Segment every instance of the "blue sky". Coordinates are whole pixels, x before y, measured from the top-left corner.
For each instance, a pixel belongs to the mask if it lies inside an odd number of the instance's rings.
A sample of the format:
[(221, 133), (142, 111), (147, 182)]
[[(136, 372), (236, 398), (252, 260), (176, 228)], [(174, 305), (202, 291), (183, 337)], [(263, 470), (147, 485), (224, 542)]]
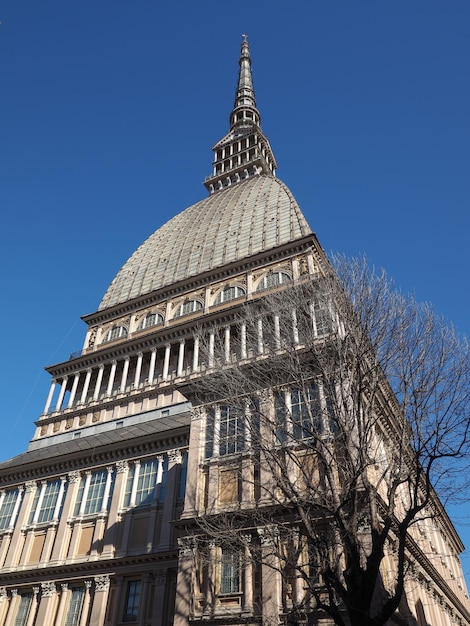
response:
[[(339, 251), (349, 255), (366, 254), (375, 265), (385, 267), (401, 289), (431, 303), (463, 333), (469, 334), (470, 128), (469, 117), (470, 3), (465, 0), (300, 0), (292, 2), (260, 0), (255, 3), (224, 3), (212, 0), (161, 2), (150, 0), (4, 0), (0, 9), (1, 140), (0, 151), (1, 264), (3, 345), (1, 386), (2, 414), (1, 460), (22, 452), (34, 431), (33, 421), (41, 414), (50, 384), (43, 366), (64, 360), (82, 345), (86, 328), (79, 316), (95, 311), (112, 277), (143, 240), (172, 216), (207, 195), (201, 181), (211, 172), (212, 146), (226, 132), (236, 84), (241, 33), (249, 34), (255, 86), (264, 131), (270, 140), (279, 165), (278, 176), (288, 184), (326, 251)], [(470, 548), (469, 516), (460, 508), (458, 528)], [(468, 579), (470, 561), (464, 561)]]

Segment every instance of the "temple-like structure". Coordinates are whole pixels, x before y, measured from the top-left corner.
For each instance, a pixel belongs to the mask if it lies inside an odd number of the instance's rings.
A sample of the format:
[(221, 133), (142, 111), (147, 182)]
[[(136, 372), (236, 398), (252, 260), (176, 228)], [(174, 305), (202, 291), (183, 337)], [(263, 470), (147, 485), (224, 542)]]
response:
[[(6, 626), (114, 626), (125, 624), (148, 626), (185, 626), (196, 623), (245, 625), (286, 622), (292, 595), (271, 570), (209, 541), (204, 564), (194, 558), (194, 537), (198, 518), (239, 507), (246, 511), (259, 506), (260, 492), (255, 485), (271, 479), (253, 454), (247, 454), (250, 437), (238, 413), (225, 405), (195, 406), (194, 385), (220, 362), (217, 350), (222, 345), (225, 363), (245, 362), (268, 354), (267, 339), (280, 348), (278, 322), (260, 319), (254, 330), (239, 320), (245, 304), (320, 274), (327, 260), (290, 190), (275, 175), (276, 159), (261, 126), (253, 86), (248, 42), (245, 37), (241, 47), (239, 79), (228, 133), (214, 147), (213, 172), (203, 181), (210, 195), (158, 228), (129, 258), (106, 291), (97, 311), (82, 318), (88, 327), (82, 350), (63, 362), (46, 367), (51, 376), (50, 391), (26, 452), (0, 465), (0, 624)], [(464, 547), (445, 514), (439, 525), (430, 526), (421, 538), (424, 555), (434, 549), (433, 567), (419, 566), (421, 583), (407, 589), (408, 613), (420, 626), (470, 624), (467, 592), (458, 556)], [(314, 606), (308, 624), (330, 623), (325, 615), (315, 617)], [(313, 312), (312, 322), (319, 337), (325, 332)], [(264, 534), (251, 527), (254, 542)]]

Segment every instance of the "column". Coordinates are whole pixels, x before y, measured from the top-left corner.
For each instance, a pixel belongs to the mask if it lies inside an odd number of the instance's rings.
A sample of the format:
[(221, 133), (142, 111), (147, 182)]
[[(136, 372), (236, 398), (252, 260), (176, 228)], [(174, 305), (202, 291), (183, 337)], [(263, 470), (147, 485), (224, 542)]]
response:
[(80, 517), (84, 515), (84, 513), (88, 496), (92, 475), (92, 471), (88, 471), (87, 470), (86, 475), (85, 483), (80, 506), (78, 515), (80, 516)]
[(33, 524), (36, 524), (38, 521), (38, 519), (42, 505), (47, 485), (47, 481), (42, 481), (41, 484), (41, 489), (32, 521)]
[(116, 462), (116, 476), (112, 499), (109, 509), (107, 528), (104, 535), (103, 544), (102, 556), (107, 555), (113, 558), (115, 550), (115, 540), (119, 518), (120, 520), (119, 514), (122, 492), (125, 485), (128, 473), (128, 462), (124, 460)]
[(142, 591), (140, 599), (140, 603), (139, 620), (138, 622), (139, 626), (146, 626), (147, 622), (148, 607), (148, 603), (150, 580), (150, 573), (147, 572), (143, 577), (142, 584)]
[(261, 604), (263, 608), (263, 622), (270, 623), (279, 623), (279, 616), (281, 608), (280, 604), (281, 598), (281, 580), (279, 559), (276, 555), (277, 529), (273, 525), (257, 529), (261, 540), (261, 567), (262, 585)]
[[(165, 568), (154, 570), (154, 594), (152, 610), (152, 623), (157, 624), (165, 624), (165, 619), (164, 612), (166, 604), (166, 583), (168, 570)], [(189, 612), (185, 615), (189, 615)]]
[(244, 587), (243, 604), (243, 611), (251, 613), (253, 609), (253, 561), (250, 548), (252, 538), (250, 534), (242, 535), (243, 542), (245, 546), (244, 570), (243, 583)]
[(163, 369), (163, 374), (162, 376), (163, 380), (167, 380), (168, 376), (170, 357), (171, 345), (166, 343), (165, 348), (164, 362)]
[(292, 311), (292, 322), (293, 336), (293, 340), (294, 344), (298, 344), (299, 342), (299, 336), (297, 318), (296, 310), (294, 308)]
[(138, 389), (140, 385), (140, 380), (142, 364), (143, 357), (143, 353), (139, 352), (137, 356), (137, 360), (135, 373), (134, 382), (134, 389)]
[(104, 491), (101, 510), (96, 520), (92, 543), (92, 549), (89, 556), (96, 558), (99, 553), (99, 548), (100, 544), (104, 538), (105, 530), (107, 519), (108, 503), (112, 480), (112, 475), (114, 470), (113, 466), (107, 466), (107, 478)]
[(67, 407), (70, 408), (72, 407), (74, 402), (77, 389), (80, 376), (80, 372), (77, 372), (74, 377), (74, 379), (71, 392), (68, 403)]
[[(6, 545), (6, 557), (4, 563), (4, 567), (10, 567), (17, 564), (23, 545), (21, 539), (23, 535), (22, 528), (25, 524), (30, 512), (32, 501), (37, 488), (36, 481), (30, 481), (25, 484), (26, 492), (23, 503), (23, 505), (20, 510), (21, 497), (23, 492), (23, 488), (19, 489), (18, 497), (10, 523), (11, 525), (14, 516), (18, 515), (14, 527), (8, 549)], [(3, 543), (2, 545), (2, 555), (3, 553)]]
[(8, 609), (8, 604), (7, 591), (5, 586), (1, 586), (3, 587), (0, 587), (0, 623), (4, 623), (4, 619), (5, 613)]
[[(188, 618), (190, 611), (192, 592), (191, 584), (194, 560), (194, 556), (193, 545), (190, 538), (178, 538), (179, 554), (179, 563), (177, 579), (177, 587), (178, 593), (176, 594), (175, 609), (174, 626), (188, 626)], [(164, 622), (155, 622), (159, 624)]]
[(68, 583), (63, 583), (60, 585), (61, 589), (58, 610), (57, 609), (56, 619), (53, 626), (62, 626), (64, 620), (65, 614), (66, 602), (68, 595)]
[(65, 376), (62, 381), (61, 387), (55, 409), (56, 411), (60, 411), (64, 397), (67, 385), (68, 378), (69, 377)]
[(191, 409), (191, 418), (190, 437), (188, 455), (186, 490), (184, 505), (184, 510), (181, 518), (192, 517), (196, 514), (197, 510), (198, 478), (200, 476), (199, 467), (199, 454), (204, 445), (204, 436), (203, 427), (205, 423), (204, 416), (204, 412), (198, 408)]
[(14, 617), (16, 613), (17, 606), (20, 599), (18, 595), (17, 589), (11, 589), (11, 596), (7, 614), (5, 619), (4, 626), (13, 626), (14, 621)]
[(109, 575), (94, 576), (95, 588), (94, 599), (89, 622), (89, 626), (101, 626), (104, 622), (110, 583)]
[(85, 593), (81, 610), (81, 614), (80, 619), (79, 626), (86, 626), (88, 617), (90, 601), (91, 599), (90, 593), (90, 589), (92, 584), (92, 580), (84, 580)]
[(214, 331), (210, 331), (209, 338), (209, 362), (208, 364), (211, 369), (214, 365), (214, 352), (215, 336)]
[(33, 595), (32, 599), (29, 613), (27, 621), (25, 626), (33, 626), (35, 622), (36, 613), (39, 600), (39, 590), (40, 590), (39, 586), (33, 586), (32, 591), (33, 591)]
[(247, 350), (246, 329), (246, 324), (242, 322), (240, 329), (240, 357), (242, 360), (247, 358)]
[(54, 562), (61, 561), (67, 557), (67, 550), (69, 541), (65, 541), (66, 533), (70, 533), (71, 529), (68, 519), (73, 515), (73, 507), (80, 484), (81, 476), (79, 471), (72, 471), (67, 475), (68, 483), (68, 487), (61, 516), (57, 528), (56, 537), (51, 556), (51, 564)]
[(179, 473), (178, 468), (182, 460), (182, 456), (180, 450), (176, 450), (168, 452), (168, 479), (166, 485), (166, 493), (163, 505), (162, 520), (160, 543), (160, 548), (164, 550), (170, 548), (172, 544), (172, 527), (171, 522), (174, 516), (174, 506), (177, 484), (177, 478)]
[(258, 354), (263, 354), (264, 349), (263, 340), (263, 325), (262, 318), (259, 318), (257, 322), (257, 344)]
[(130, 357), (126, 357), (124, 361), (122, 376), (121, 378), (120, 393), (124, 393), (126, 389), (128, 372), (129, 368)]
[(194, 345), (193, 358), (193, 362), (192, 367), (193, 371), (198, 371), (199, 369), (199, 344), (200, 340), (198, 335), (194, 336)]
[(117, 360), (113, 360), (111, 366), (111, 368), (108, 383), (106, 393), (109, 397), (112, 393), (115, 376), (117, 364)]
[(86, 371), (86, 375), (84, 384), (80, 400), (80, 403), (83, 404), (86, 402), (87, 396), (88, 391), (91, 378), (92, 371), (90, 367)]
[(230, 326), (226, 326), (224, 329), (224, 355), (225, 361), (226, 363), (230, 362)]
[(56, 385), (56, 380), (52, 380), (49, 392), (47, 398), (43, 413), (43, 414), (47, 414), (49, 410), (52, 400), (54, 392)]
[[(121, 613), (122, 609), (122, 606), (120, 602), (114, 602), (112, 621), (111, 622), (112, 626), (116, 626), (122, 621), (122, 617)], [(116, 581), (114, 597), (117, 598), (123, 598), (123, 591), (124, 579), (121, 575), (113, 579)], [(163, 624), (163, 622), (160, 623)]]
[(275, 345), (275, 349), (278, 350), (281, 348), (280, 325), (279, 314), (274, 314), (274, 331)]
[(179, 345), (178, 359), (177, 370), (177, 377), (181, 377), (183, 373), (184, 363), (185, 343), (185, 340), (181, 338)]
[(53, 623), (53, 616), (55, 607), (56, 595), (56, 586), (54, 582), (49, 581), (41, 583), (41, 597), (35, 623), (44, 625)]
[(94, 393), (93, 398), (94, 401), (98, 400), (104, 371), (104, 363), (99, 366), (97, 378), (95, 385)]
[(221, 414), (220, 405), (216, 405), (214, 408), (214, 420), (213, 443), (213, 447), (212, 456), (216, 457), (219, 456), (220, 444), (220, 424)]
[(155, 367), (157, 351), (154, 347), (151, 352), (149, 369), (148, 382), (150, 384), (152, 384), (154, 379)]
[(136, 498), (136, 494), (139, 476), (140, 474), (140, 460), (136, 460), (134, 464), (134, 473), (130, 499), (129, 506), (131, 507), (135, 506)]

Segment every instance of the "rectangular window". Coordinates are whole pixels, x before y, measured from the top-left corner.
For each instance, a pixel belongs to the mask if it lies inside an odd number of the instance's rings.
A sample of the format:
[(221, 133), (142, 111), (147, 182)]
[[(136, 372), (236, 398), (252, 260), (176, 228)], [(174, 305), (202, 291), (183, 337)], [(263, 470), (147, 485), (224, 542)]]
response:
[[(34, 520), (38, 523), (44, 523), (52, 521), (60, 491), (62, 481), (59, 479), (47, 483), (44, 490), (42, 483), (36, 491), (30, 518), (30, 524)], [(65, 489), (62, 495), (62, 501), (65, 493)]]
[(71, 589), (71, 593), (70, 600), (67, 612), (65, 621), (64, 626), (79, 626), (80, 622), (81, 615), (84, 596), (85, 590), (81, 587)]
[[(132, 505), (137, 506), (144, 506), (155, 502), (155, 493), (158, 474), (159, 459), (152, 459), (133, 465), (130, 471), (129, 471), (124, 499), (124, 506), (127, 507)], [(136, 480), (135, 491), (135, 501), (131, 504), (132, 491)], [(136, 479), (136, 473), (138, 474)]]
[(8, 528), (15, 506), (18, 497), (19, 491), (18, 489), (14, 489), (6, 492), (0, 510), (0, 530)]
[(291, 389), (291, 410), (293, 426), (294, 439), (303, 439), (311, 437), (318, 434), (321, 427), (321, 407), (319, 394), (317, 385), (312, 384), (301, 389)]
[(225, 455), (239, 452), (244, 449), (245, 435), (244, 431), (245, 423), (245, 415), (243, 411), (237, 407), (225, 406), (220, 406), (220, 428), (219, 455)]
[(141, 581), (130, 581), (128, 584), (124, 609), (123, 618), (123, 622), (133, 622), (138, 620), (139, 606), (140, 601), (141, 585)]
[(21, 594), (21, 596), (18, 608), (13, 626), (26, 626), (29, 613), (31, 608), (32, 598), (32, 593), (24, 593), (26, 594)]
[(241, 575), (240, 556), (238, 552), (232, 549), (222, 549), (221, 558), (220, 592), (222, 594), (240, 593), (241, 588)]
[[(110, 501), (112, 496), (112, 492), (114, 481), (114, 475), (112, 475), (109, 493), (106, 504), (104, 500), (109, 473), (107, 469), (103, 469), (91, 473), (90, 479), (87, 474), (82, 477), (74, 513), (76, 516), (80, 514), (87, 515), (95, 514), (104, 509), (107, 510)], [(85, 503), (83, 503), (85, 498)]]

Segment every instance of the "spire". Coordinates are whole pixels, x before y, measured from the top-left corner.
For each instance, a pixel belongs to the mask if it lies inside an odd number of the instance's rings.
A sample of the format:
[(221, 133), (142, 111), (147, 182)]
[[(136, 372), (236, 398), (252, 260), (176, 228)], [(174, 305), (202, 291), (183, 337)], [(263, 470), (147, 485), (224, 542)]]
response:
[(240, 182), (255, 175), (262, 175), (275, 176), (276, 162), (268, 140), (262, 132), (260, 127), (261, 117), (256, 105), (251, 68), (251, 58), (247, 36), (243, 35), (239, 65), (239, 74), (234, 106), (230, 116), (230, 131), (213, 148), (214, 153), (213, 172), (203, 183), (211, 194), (226, 187)]
[[(256, 107), (256, 103), (251, 70), (251, 60), (247, 36), (243, 35), (243, 39), (241, 47), (241, 54), (239, 62), (240, 67), (239, 72), (238, 86), (235, 99), (234, 108), (231, 114), (230, 119), (231, 130), (237, 125), (241, 125), (249, 119), (259, 126), (261, 120), (259, 112)], [(252, 115), (247, 116), (246, 112), (251, 112)]]

